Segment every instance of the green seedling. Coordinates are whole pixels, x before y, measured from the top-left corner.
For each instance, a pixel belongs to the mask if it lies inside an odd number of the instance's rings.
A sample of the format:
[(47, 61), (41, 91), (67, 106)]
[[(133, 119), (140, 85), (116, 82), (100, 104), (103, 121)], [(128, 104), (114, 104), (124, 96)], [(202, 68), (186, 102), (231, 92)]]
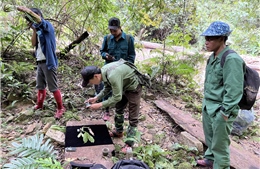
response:
[[(86, 143), (89, 141), (92, 143), (94, 143), (94, 141), (95, 141), (93, 137), (94, 135), (94, 134), (90, 127), (82, 127), (78, 129), (77, 128), (77, 132), (79, 132), (78, 136), (77, 136), (78, 138), (82, 137), (83, 138), (83, 142)], [(83, 130), (85, 129), (89, 130), (87, 131)]]

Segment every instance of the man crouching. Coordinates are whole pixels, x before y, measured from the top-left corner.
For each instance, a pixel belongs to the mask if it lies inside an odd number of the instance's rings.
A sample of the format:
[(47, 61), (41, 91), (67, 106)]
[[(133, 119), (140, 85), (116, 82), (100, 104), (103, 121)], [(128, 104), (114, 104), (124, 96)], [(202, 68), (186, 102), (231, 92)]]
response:
[[(129, 125), (127, 131), (127, 141), (125, 141), (126, 145), (121, 151), (125, 151), (127, 147), (132, 147), (134, 143), (133, 138), (135, 137), (137, 129), (139, 112), (140, 110), (140, 101), (142, 90), (142, 86), (139, 84), (137, 75), (135, 74), (135, 70), (127, 65), (123, 63), (127, 62), (122, 59), (121, 60), (105, 65), (101, 69), (95, 66), (88, 66), (83, 69), (81, 73), (83, 80), (82, 86), (85, 87), (89, 84), (96, 85), (100, 84), (103, 80), (104, 84), (104, 89), (96, 96), (87, 100), (91, 105), (88, 108), (95, 110), (102, 108), (110, 107), (115, 105), (116, 111), (114, 119), (115, 123), (115, 129), (109, 133), (111, 137), (123, 137), (124, 114), (124, 110), (128, 102), (129, 116)], [(107, 100), (97, 103), (96, 102), (106, 96), (112, 89), (112, 97), (109, 97)]]

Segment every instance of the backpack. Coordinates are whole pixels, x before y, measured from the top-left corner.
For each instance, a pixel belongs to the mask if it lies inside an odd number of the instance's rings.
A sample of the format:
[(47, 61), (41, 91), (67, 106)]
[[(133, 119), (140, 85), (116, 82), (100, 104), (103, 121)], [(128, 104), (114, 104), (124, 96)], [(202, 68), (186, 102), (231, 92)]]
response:
[(121, 59), (117, 61), (119, 63), (117, 64), (112, 67), (111, 67), (108, 69), (106, 70), (108, 71), (112, 70), (119, 66), (123, 64), (125, 64), (132, 68), (137, 76), (138, 81), (140, 85), (145, 86), (148, 88), (152, 87), (151, 86), (151, 79), (149, 75), (148, 74), (144, 74), (138, 71), (137, 67), (131, 62), (125, 60), (121, 58)]
[(137, 75), (139, 84), (148, 88), (152, 87), (150, 86), (152, 85), (150, 76), (148, 74), (144, 74), (138, 71), (137, 67), (131, 62), (125, 61), (124, 64), (128, 65), (130, 67), (135, 70), (135, 74)]
[(113, 165), (114, 166), (110, 169), (151, 169), (148, 166), (148, 165), (141, 161), (137, 160), (123, 160), (119, 161)]
[[(256, 100), (256, 99), (260, 84), (260, 80), (258, 72), (252, 69), (246, 65), (245, 67), (244, 82), (244, 86), (243, 95), (238, 105), (239, 105), (240, 109), (251, 110)], [(222, 68), (223, 68), (227, 55), (232, 53), (236, 53), (235, 51), (231, 50), (227, 50), (222, 56), (221, 61), (220, 63)]]
[(70, 169), (108, 169), (106, 167), (101, 164), (81, 164), (71, 161), (70, 164)]

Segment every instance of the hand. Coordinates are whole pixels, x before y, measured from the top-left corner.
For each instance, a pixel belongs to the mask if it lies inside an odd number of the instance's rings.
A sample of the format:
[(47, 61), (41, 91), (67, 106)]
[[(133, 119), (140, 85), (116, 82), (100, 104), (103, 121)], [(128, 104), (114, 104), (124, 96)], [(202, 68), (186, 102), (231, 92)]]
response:
[(17, 10), (25, 13), (28, 15), (30, 15), (30, 19), (28, 18), (32, 22), (40, 23), (41, 22), (41, 18), (39, 14), (35, 13), (30, 9), (24, 6), (17, 6), (17, 8), (16, 6)]
[(106, 54), (106, 59), (112, 61), (114, 60), (114, 57), (113, 56), (108, 54), (107, 52)]
[(102, 103), (94, 103), (96, 104), (91, 104), (88, 108), (92, 110), (96, 110), (101, 108), (102, 107)]
[(17, 6), (17, 10), (22, 12), (26, 12), (30, 11), (30, 9), (24, 6)]
[(84, 102), (87, 103), (88, 102), (92, 104), (95, 103), (96, 103), (97, 99), (97, 97), (93, 97), (95, 98), (90, 98)]
[(30, 29), (35, 30), (36, 30), (35, 27), (34, 27), (32, 22), (28, 22), (27, 25), (28, 25), (28, 29), (32, 28)]

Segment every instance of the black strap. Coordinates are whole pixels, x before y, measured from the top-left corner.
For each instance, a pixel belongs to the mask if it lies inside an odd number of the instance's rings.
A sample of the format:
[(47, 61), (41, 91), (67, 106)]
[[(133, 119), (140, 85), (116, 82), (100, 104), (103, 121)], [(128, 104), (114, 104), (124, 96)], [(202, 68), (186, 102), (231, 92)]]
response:
[(81, 164), (71, 161), (70, 164), (70, 169), (108, 169), (106, 167), (101, 164)]
[(46, 60), (39, 60), (41, 61), (36, 61), (36, 63), (37, 65), (42, 63), (46, 63)]
[(111, 84), (108, 79), (107, 76), (107, 71), (105, 75), (106, 76), (107, 82), (109, 85), (110, 87), (111, 85)]
[(111, 35), (112, 34), (108, 34), (107, 37), (107, 46), (108, 46)]
[(80, 167), (84, 167), (89, 168), (94, 166), (94, 164), (81, 164), (71, 161), (70, 164), (72, 168), (72, 169)]
[[(237, 53), (233, 50), (230, 49), (228, 50), (227, 51), (223, 53), (220, 64), (221, 64), (222, 69), (223, 67), (227, 56), (232, 53)], [(207, 61), (207, 66), (209, 64), (210, 58), (210, 56)]]
[(232, 53), (237, 53), (233, 50), (230, 49), (228, 50), (227, 51), (223, 53), (220, 64), (221, 64), (222, 69), (223, 67), (227, 56)]

